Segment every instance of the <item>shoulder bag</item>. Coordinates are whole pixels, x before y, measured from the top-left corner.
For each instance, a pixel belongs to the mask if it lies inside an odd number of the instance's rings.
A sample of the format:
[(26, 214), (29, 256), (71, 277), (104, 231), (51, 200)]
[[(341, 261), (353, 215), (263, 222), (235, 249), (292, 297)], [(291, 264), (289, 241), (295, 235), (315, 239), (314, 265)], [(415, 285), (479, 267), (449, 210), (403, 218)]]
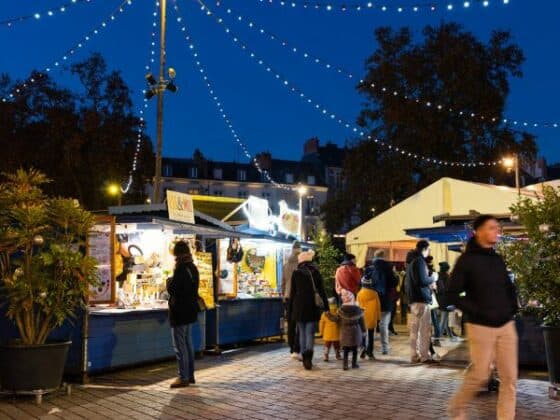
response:
[(319, 294), (315, 285), (314, 279), (312, 274), (310, 270), (306, 269), (307, 273), (308, 273), (311, 280), (312, 285), (314, 293), (314, 302), (316, 307), (320, 310), (324, 310), (325, 309), (324, 302), (320, 294)]

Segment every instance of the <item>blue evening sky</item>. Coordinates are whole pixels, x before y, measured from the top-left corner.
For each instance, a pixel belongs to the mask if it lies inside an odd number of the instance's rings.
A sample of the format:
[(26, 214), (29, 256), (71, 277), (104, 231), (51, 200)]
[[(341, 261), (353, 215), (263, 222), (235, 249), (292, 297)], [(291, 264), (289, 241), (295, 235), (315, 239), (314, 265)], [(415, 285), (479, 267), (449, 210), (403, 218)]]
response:
[[(254, 0), (224, 0), (221, 7), (215, 7), (215, 0), (208, 0), (207, 5), (223, 18), (247, 45), (305, 93), (345, 119), (355, 121), (362, 99), (354, 90), (355, 82), (295, 54), (248, 27), (247, 22), (251, 20), (311, 54), (327, 59), (333, 66), (341, 66), (359, 76), (364, 74), (364, 60), (377, 48), (372, 34), (376, 27), (387, 25), (394, 27), (409, 26), (419, 32), (424, 25), (450, 20), (458, 21), (485, 41), (493, 29), (509, 29), (526, 54), (523, 79), (513, 79), (506, 114), (511, 118), (540, 121), (560, 121), (560, 111), (557, 100), (560, 95), (560, 59), (558, 53), (560, 1), (511, 0), (506, 7), (498, 0), (491, 0), (487, 9), (472, 1), (469, 10), (460, 6), (464, 1), (434, 1), (438, 5), (455, 4), (454, 11), (399, 13), (395, 11), (330, 12), (281, 7), (278, 0), (271, 5)], [(237, 131), (252, 153), (268, 150), (276, 157), (297, 159), (301, 156), (303, 141), (313, 136), (343, 145), (352, 133), (305, 103), (239, 48), (216, 22), (202, 13), (194, 0), (177, 0), (209, 76)], [(197, 146), (211, 159), (244, 159), (218, 112), (195, 66), (169, 0), (168, 11), (168, 64), (176, 68), (179, 93), (166, 95), (165, 110), (164, 151), (165, 156), (188, 157)], [(110, 12), (120, 4), (120, 0), (93, 0), (67, 8), (65, 12), (23, 22), (10, 28), (0, 25), (0, 43), (3, 47), (0, 70), (20, 79), (33, 69), (41, 69), (58, 59), (87, 32), (106, 19)], [(133, 90), (135, 104), (141, 107), (146, 61), (148, 56), (154, 0), (135, 0), (131, 5), (68, 61), (76, 62), (94, 51), (102, 52), (111, 68), (121, 70), (125, 80)], [(0, 20), (58, 6), (70, 0), (22, 1), (3, 2)], [(560, 129), (532, 129), (537, 136), (541, 153), (551, 162), (560, 161)], [(148, 134), (155, 139), (155, 99), (148, 114)], [(63, 84), (73, 85), (68, 72), (57, 70), (52, 75)], [(387, 0), (384, 4), (395, 6), (414, 4), (409, 0)], [(235, 11), (231, 16), (226, 14), (227, 5)], [(239, 14), (245, 18), (240, 22), (231, 17)]]

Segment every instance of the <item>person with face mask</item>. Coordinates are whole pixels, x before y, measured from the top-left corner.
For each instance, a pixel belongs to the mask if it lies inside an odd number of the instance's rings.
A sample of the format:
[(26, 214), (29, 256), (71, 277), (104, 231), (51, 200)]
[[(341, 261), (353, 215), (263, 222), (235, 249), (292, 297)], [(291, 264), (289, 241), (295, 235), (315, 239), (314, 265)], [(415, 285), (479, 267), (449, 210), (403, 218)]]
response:
[(430, 353), (431, 335), (431, 324), (430, 305), (432, 301), (432, 291), (431, 287), (435, 279), (429, 276), (428, 267), (426, 261), (430, 251), (429, 243), (425, 240), (420, 240), (416, 245), (416, 249), (407, 255), (406, 290), (411, 312), (410, 329), (410, 339), (411, 363), (432, 363), (436, 362), (432, 357)]
[(497, 406), (497, 418), (501, 420), (510, 420), (515, 418), (516, 397), (516, 386), (518, 374), (518, 339), (514, 318), (518, 308), (517, 294), (503, 258), (493, 249), (499, 240), (500, 228), (498, 220), (492, 215), (480, 215), (473, 223), (474, 235), (468, 243), (465, 252), (458, 260), (452, 273), (446, 295), (448, 303), (461, 309), (466, 316), (466, 327), (469, 343), (471, 366), (466, 375), (462, 386), (450, 401), (449, 410), (451, 417), (455, 419), (467, 419), (466, 405), (474, 399), (481, 387), (486, 385), (491, 367), (495, 361), (501, 383)]

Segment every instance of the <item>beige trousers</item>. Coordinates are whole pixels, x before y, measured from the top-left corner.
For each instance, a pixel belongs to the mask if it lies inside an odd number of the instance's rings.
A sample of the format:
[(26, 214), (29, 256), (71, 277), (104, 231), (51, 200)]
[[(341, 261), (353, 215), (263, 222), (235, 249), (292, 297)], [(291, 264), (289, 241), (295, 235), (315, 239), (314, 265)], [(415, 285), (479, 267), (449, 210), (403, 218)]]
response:
[(462, 386), (450, 401), (450, 411), (464, 417), (465, 405), (472, 400), (480, 390), (488, 382), (491, 372), (491, 365), (495, 360), (500, 382), (497, 409), (497, 420), (509, 420), (515, 418), (516, 396), (516, 386), (518, 375), (518, 339), (514, 320), (499, 328), (495, 328), (467, 323), (466, 326), (470, 348), (471, 366), (467, 372)]
[(410, 306), (411, 311), (410, 324), (410, 338), (411, 362), (418, 360), (423, 362), (431, 358), (429, 350), (431, 339), (431, 318), (429, 305), (424, 303), (412, 303)]

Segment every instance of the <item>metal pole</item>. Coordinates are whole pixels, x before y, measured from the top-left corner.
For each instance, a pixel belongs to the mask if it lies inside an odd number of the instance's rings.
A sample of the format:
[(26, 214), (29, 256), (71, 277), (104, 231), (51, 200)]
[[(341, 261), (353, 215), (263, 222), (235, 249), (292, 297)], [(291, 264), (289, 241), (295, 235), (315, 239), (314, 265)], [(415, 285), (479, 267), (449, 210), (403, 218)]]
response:
[(167, 0), (160, 0), (160, 14), (161, 18), (160, 23), (160, 55), (159, 76), (157, 90), (157, 136), (156, 155), (153, 202), (158, 205), (162, 200), (161, 194), (162, 184), (162, 154), (163, 132), (163, 108), (164, 102), (165, 80), (164, 76), (165, 66), (166, 21), (166, 4)]
[(299, 196), (299, 231), (300, 241), (303, 241), (303, 194), (300, 192), (298, 192)]
[(521, 193), (520, 192), (520, 175), (519, 158), (519, 154), (516, 154), (515, 157), (515, 178), (516, 188), (518, 193), (518, 197), (520, 197)]

